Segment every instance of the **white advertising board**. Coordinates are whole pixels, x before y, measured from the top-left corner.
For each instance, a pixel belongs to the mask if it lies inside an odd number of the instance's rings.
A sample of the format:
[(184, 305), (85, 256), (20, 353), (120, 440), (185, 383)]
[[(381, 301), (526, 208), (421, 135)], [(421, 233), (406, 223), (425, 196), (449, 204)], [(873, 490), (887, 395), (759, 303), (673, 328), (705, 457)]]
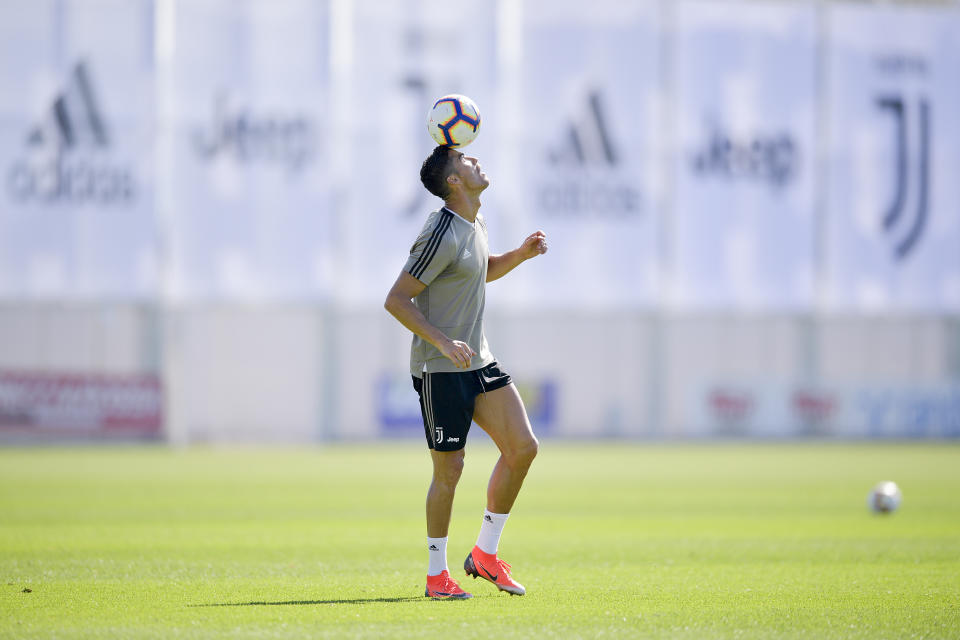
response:
[(73, 0), (0, 4), (0, 297), (36, 299), (147, 298), (156, 294), (159, 280), (158, 248), (153, 199), (154, 102), (153, 3), (148, 1), (106, 0), (95, 3)]
[(535, 0), (522, 3), (515, 77), (506, 83), (510, 113), (503, 141), (513, 155), (511, 169), (504, 177), (504, 197), (498, 201), (504, 221), (501, 242), (506, 250), (515, 247), (528, 233), (541, 228), (548, 236), (550, 253), (525, 265), (491, 288), (491, 294), (518, 308), (544, 306), (585, 309), (648, 307), (657, 302), (659, 253), (658, 168), (657, 161), (660, 82), (660, 17), (657, 2), (592, 1), (588, 12), (580, 2)]
[(960, 61), (960, 14), (955, 9), (857, 5), (831, 5), (828, 10), (828, 68), (826, 92), (830, 156), (824, 255), (824, 308), (841, 311), (960, 311), (960, 182), (956, 178), (960, 170), (960, 86), (956, 79)]
[(676, 128), (674, 214), (670, 300), (680, 308), (788, 310), (810, 307), (814, 297), (815, 200), (816, 16), (813, 5), (691, 1), (679, 3), (676, 43)]
[(334, 269), (328, 111), (329, 54), (328, 3), (306, 0), (266, 3), (252, 1), (200, 0), (175, 3), (172, 18), (173, 41), (168, 58), (161, 62), (164, 81), (164, 133), (173, 141), (164, 159), (161, 211), (167, 245), (166, 293), (174, 300), (217, 299), (242, 300), (316, 300), (329, 296)]

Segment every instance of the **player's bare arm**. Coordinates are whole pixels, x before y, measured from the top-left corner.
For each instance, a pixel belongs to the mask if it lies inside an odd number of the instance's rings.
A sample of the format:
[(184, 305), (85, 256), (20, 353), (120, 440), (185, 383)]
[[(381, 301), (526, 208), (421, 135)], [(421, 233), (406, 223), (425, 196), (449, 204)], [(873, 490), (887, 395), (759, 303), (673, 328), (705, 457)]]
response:
[(524, 261), (545, 253), (548, 249), (545, 232), (539, 230), (526, 238), (518, 248), (502, 254), (491, 255), (488, 260), (488, 266), (486, 282), (491, 282), (504, 276)]
[(476, 352), (467, 344), (458, 340), (452, 340), (428, 321), (412, 301), (426, 286), (404, 270), (398, 277), (387, 296), (384, 305), (385, 309), (393, 315), (400, 323), (435, 347), (458, 368), (467, 368)]

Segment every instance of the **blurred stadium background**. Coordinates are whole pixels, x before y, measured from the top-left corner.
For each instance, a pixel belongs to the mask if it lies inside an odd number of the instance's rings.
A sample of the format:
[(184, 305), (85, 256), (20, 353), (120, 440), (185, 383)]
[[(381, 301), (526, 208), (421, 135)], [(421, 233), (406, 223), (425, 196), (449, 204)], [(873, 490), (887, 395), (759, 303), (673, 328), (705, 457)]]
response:
[(484, 129), (469, 151), (480, 158), (493, 183), (484, 200), (493, 251), (506, 251), (537, 227), (549, 233), (551, 252), (488, 288), (487, 331), (494, 352), (519, 383), (539, 435), (570, 438), (954, 438), (960, 435), (960, 11), (957, 3), (591, 0), (535, 0), (459, 3), (424, 0), (10, 0), (0, 3), (0, 435), (5, 443), (49, 441), (304, 442), (423, 437), (407, 370), (409, 335), (380, 306), (426, 213), (438, 204), (419, 185), (418, 166), (431, 147), (424, 120), (432, 99), (450, 91), (468, 94), (481, 106)]

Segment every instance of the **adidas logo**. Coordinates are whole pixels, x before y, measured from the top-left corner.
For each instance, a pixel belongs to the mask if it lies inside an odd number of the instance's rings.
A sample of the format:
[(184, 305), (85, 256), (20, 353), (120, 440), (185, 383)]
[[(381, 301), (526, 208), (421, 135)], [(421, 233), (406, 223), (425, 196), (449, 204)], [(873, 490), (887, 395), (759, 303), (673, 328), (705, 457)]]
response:
[(36, 126), (28, 135), (27, 142), (29, 146), (40, 147), (55, 143), (59, 148), (70, 149), (81, 145), (104, 148), (110, 146), (105, 125), (92, 86), (86, 64), (82, 61), (76, 64), (65, 89), (54, 98), (49, 119)]
[(489, 515), (485, 515), (484, 518), (485, 521), (492, 523), (493, 521), (491, 516)]
[(429, 546), (429, 550), (432, 551), (438, 551), (439, 549), (436, 544), (432, 544)]
[(472, 254), (469, 249), (466, 249), (462, 255), (462, 259), (465, 260), (471, 257), (473, 255)]
[(592, 90), (586, 96), (586, 114), (572, 120), (567, 128), (562, 131), (560, 142), (546, 151), (545, 160), (547, 165), (533, 191), (535, 203), (546, 215), (573, 218), (621, 219), (642, 213), (643, 199), (635, 179), (623, 171), (624, 162), (617, 148), (600, 90)]
[(601, 94), (597, 91), (592, 91), (587, 97), (587, 111), (585, 119), (570, 124), (565, 133), (563, 142), (556, 148), (548, 151), (548, 158), (551, 164), (571, 166), (597, 165), (604, 166), (616, 166), (619, 161), (617, 152), (614, 148), (602, 103)]
[(14, 162), (8, 173), (7, 187), (14, 201), (27, 202), (110, 205), (130, 203), (135, 198), (136, 185), (130, 168), (106, 162), (103, 154), (112, 146), (107, 125), (95, 92), (88, 65), (82, 59), (74, 67), (63, 88), (53, 99), (48, 111), (26, 136), (24, 156)]

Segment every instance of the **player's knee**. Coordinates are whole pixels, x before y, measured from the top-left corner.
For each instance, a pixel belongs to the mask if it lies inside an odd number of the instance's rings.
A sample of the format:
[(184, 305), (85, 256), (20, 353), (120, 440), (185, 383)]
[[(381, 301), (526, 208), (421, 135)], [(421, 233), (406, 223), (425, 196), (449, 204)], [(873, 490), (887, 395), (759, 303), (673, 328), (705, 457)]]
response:
[(462, 474), (463, 467), (463, 463), (456, 464), (445, 467), (438, 475), (438, 480), (443, 484), (451, 489), (456, 487)]
[(452, 487), (456, 486), (462, 474), (464, 466), (464, 452), (461, 450), (444, 455), (439, 464), (435, 465), (434, 472), (434, 479), (445, 485)]
[(528, 461), (532, 463), (532, 462), (537, 455), (539, 451), (539, 442), (536, 437), (532, 437), (527, 443), (524, 451)]
[(511, 457), (513, 458), (514, 465), (520, 467), (528, 467), (537, 455), (539, 448), (539, 442), (535, 437), (531, 436), (530, 438), (525, 440), (516, 446)]

